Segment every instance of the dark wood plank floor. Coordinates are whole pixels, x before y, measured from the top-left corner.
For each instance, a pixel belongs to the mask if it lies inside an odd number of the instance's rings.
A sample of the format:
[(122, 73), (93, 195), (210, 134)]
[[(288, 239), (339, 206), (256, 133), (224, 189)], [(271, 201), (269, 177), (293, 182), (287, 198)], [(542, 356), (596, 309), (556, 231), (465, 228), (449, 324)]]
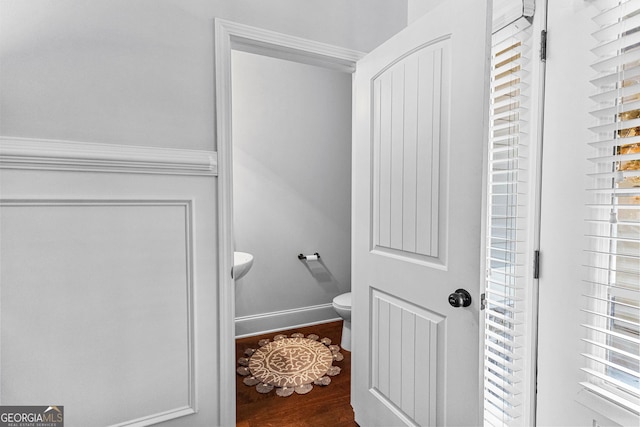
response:
[[(326, 426), (339, 427), (357, 427), (350, 401), (351, 353), (341, 350), (345, 360), (333, 364), (341, 367), (341, 374), (331, 377), (332, 383), (326, 387), (316, 386), (306, 395), (300, 395), (294, 394), (288, 397), (278, 397), (273, 390), (267, 394), (259, 394), (254, 387), (247, 387), (242, 381), (243, 377), (237, 375), (236, 390), (236, 401), (237, 405), (236, 416), (238, 427), (322, 427)], [(329, 337), (334, 344), (340, 345), (342, 321), (328, 323), (278, 332), (288, 335), (295, 332), (299, 332), (306, 335), (314, 333), (321, 337)], [(256, 348), (259, 340), (263, 338), (272, 338), (278, 333), (271, 333), (265, 335), (246, 338), (236, 339), (236, 352), (237, 358), (242, 357), (246, 348), (251, 347)]]

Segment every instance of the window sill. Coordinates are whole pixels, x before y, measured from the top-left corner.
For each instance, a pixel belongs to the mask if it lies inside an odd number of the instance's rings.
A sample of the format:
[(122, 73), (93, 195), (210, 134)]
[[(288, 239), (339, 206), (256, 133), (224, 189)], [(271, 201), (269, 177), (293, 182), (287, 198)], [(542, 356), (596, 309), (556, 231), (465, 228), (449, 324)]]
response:
[(601, 415), (607, 419), (621, 426), (637, 425), (639, 417), (638, 415), (625, 409), (606, 399), (596, 394), (584, 389), (582, 389), (576, 396), (575, 401)]

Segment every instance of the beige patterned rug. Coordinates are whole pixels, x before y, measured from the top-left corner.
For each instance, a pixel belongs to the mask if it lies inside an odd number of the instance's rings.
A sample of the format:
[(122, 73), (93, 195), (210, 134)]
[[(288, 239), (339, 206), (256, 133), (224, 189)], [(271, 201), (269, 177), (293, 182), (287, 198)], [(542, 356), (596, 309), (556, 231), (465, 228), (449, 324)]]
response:
[(238, 361), (237, 373), (245, 377), (243, 381), (246, 386), (255, 386), (258, 393), (268, 393), (275, 388), (277, 396), (286, 397), (294, 393), (305, 394), (312, 390), (313, 385), (325, 386), (331, 383), (331, 377), (339, 374), (341, 369), (337, 366), (332, 366), (333, 361), (343, 361), (343, 356), (340, 352), (340, 347), (336, 345), (331, 345), (331, 340), (327, 338), (319, 339), (319, 335), (311, 334), (306, 337), (300, 333), (294, 333), (290, 337), (280, 334), (275, 336), (272, 341), (268, 339), (258, 341), (260, 347), (256, 349), (248, 348), (245, 352), (245, 357), (241, 357)]

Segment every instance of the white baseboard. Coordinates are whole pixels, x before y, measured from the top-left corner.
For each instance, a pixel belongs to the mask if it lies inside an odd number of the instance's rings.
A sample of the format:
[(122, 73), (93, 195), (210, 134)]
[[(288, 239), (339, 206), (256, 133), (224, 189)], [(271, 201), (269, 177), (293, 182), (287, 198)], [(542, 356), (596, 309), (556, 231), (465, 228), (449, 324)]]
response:
[(235, 324), (236, 338), (252, 336), (300, 327), (340, 320), (331, 303), (275, 312), (239, 317), (235, 318)]

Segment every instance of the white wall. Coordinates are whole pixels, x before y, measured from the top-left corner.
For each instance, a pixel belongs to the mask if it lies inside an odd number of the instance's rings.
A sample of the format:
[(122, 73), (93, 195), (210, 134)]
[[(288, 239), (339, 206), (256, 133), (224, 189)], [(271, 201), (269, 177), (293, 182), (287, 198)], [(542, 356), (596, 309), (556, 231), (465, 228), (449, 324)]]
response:
[(406, 1), (278, 0), (28, 0), (0, 0), (0, 110), (2, 114), (2, 135), (38, 138), (214, 150), (213, 19), (217, 17), (363, 51), (369, 51), (406, 25)]
[(407, 10), (408, 24), (416, 20), (435, 7), (439, 4), (444, 2), (446, 0), (408, 0)]
[[(252, 269), (245, 277), (236, 282), (236, 313), (238, 317), (259, 316), (258, 331), (246, 320), (236, 325), (238, 335), (262, 331), (275, 327), (289, 327), (295, 324), (278, 324), (269, 313), (330, 304), (334, 296), (350, 290), (351, 104), (351, 74), (243, 52), (234, 51), (232, 57), (234, 188), (234, 228), (236, 249), (252, 253), (256, 257)], [(310, 309), (288, 321), (304, 322), (338, 317), (329, 306), (319, 311)], [(297, 259), (298, 253), (310, 254), (317, 251), (322, 255), (319, 262), (304, 263)]]
[(588, 97), (594, 91), (588, 80), (594, 75), (589, 65), (594, 58), (590, 52), (593, 43), (590, 36), (595, 29), (591, 16), (589, 3), (581, 0), (570, 0), (561, 2), (549, 1), (548, 20), (549, 43), (547, 65), (543, 168), (541, 242), (541, 275), (539, 285), (539, 323), (537, 423), (541, 426), (571, 426), (612, 425), (612, 423), (576, 401), (581, 388), (577, 383), (583, 379), (579, 369), (583, 361), (580, 355), (583, 317), (579, 310), (582, 302), (584, 263), (583, 241), (585, 232), (584, 192), (587, 169), (587, 142), (593, 137), (587, 129), (593, 124), (588, 113), (589, 102)]

